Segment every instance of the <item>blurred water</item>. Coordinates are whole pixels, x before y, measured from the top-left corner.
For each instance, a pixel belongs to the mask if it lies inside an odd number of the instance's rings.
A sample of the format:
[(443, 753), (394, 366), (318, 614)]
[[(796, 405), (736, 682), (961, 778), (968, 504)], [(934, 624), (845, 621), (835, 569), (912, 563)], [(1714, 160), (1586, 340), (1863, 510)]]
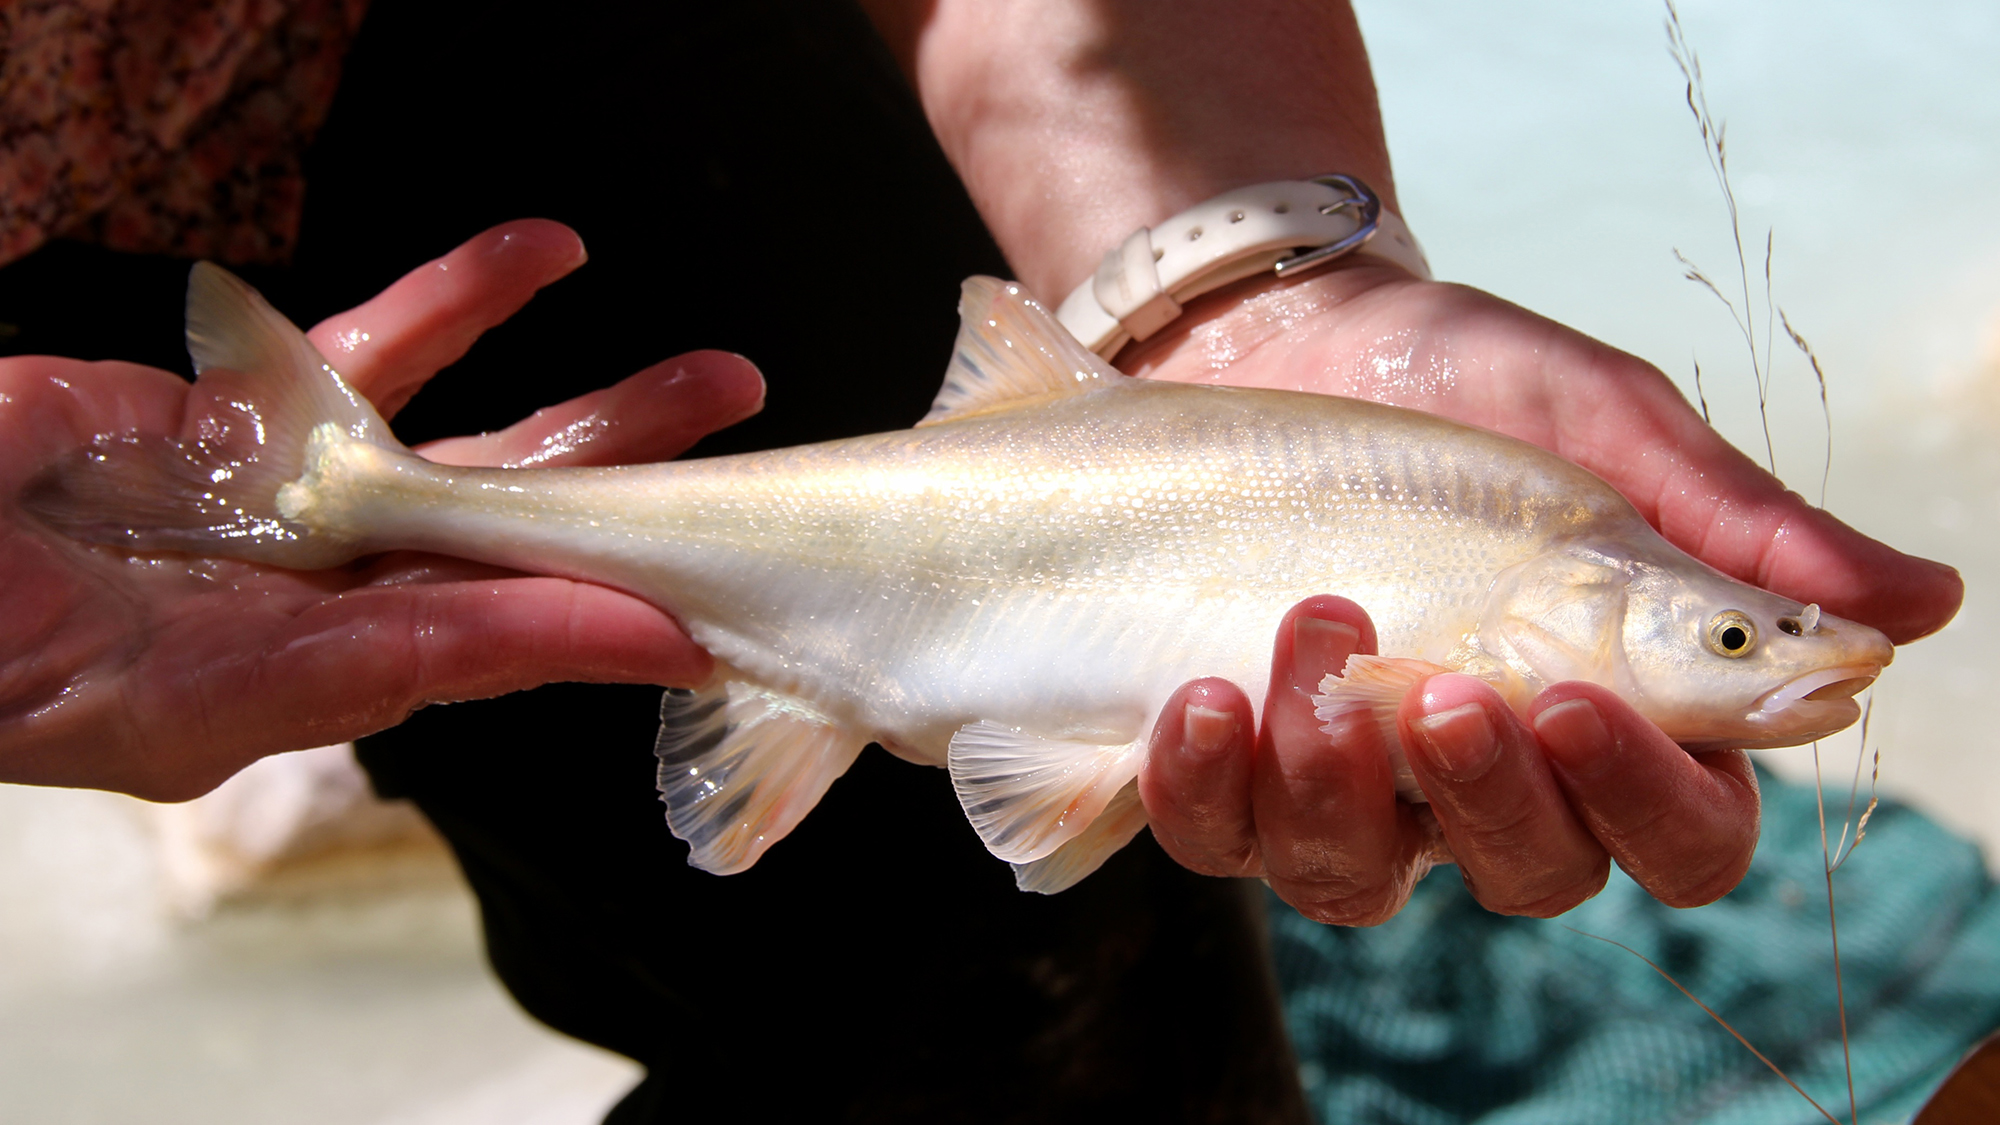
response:
[[(1902, 651), (1877, 692), (1876, 728), (1883, 751), (1883, 790), (1908, 797), (2000, 855), (2000, 728), (1983, 716), (2000, 661), (2000, 470), (2000, 66), (2000, 6), (1984, 0), (1919, 0), (1890, 9), (1853, 2), (1685, 0), (1682, 25), (1702, 60), (1710, 109), (1726, 122), (1731, 169), (1756, 274), (1771, 229), (1775, 299), (1815, 347), (1828, 373), (1834, 449), (1826, 504), (1839, 517), (1900, 547), (1957, 565), (1968, 580), (1965, 611), (1944, 633)], [(1659, 2), (1362, 0), (1357, 5), (1376, 65), (1403, 209), (1441, 277), (1486, 288), (1656, 363), (1689, 392), (1697, 358), (1718, 427), (1744, 450), (1763, 449), (1750, 366), (1735, 325), (1714, 297), (1683, 278), (1671, 252), (1678, 247), (1729, 291), (1738, 270), (1726, 213), (1666, 46)], [(1781, 475), (1808, 498), (1818, 496), (1826, 435), (1811, 371), (1787, 345), (1775, 351), (1771, 420)], [(1763, 757), (1782, 773), (1810, 776), (1810, 753), (1778, 750)], [(1852, 762), (1855, 739), (1828, 743), (1828, 758)]]
[[(1711, 104), (1725, 118), (1749, 237), (1775, 226), (1777, 297), (1819, 349), (1832, 379), (1835, 443), (1829, 507), (1861, 528), (1965, 570), (1967, 610), (1946, 633), (1905, 651), (1883, 683), (1878, 710), (1886, 789), (1907, 795), (2000, 854), (2000, 735), (1982, 713), (2000, 662), (1990, 641), (2000, 615), (2000, 321), (2000, 66), (2000, 7), (1989, 0), (1920, 0), (1891, 9), (1851, 2), (1688, 0), (1682, 14), (1706, 65)], [(154, 851), (129, 802), (108, 795), (0, 788), (0, 1122), (581, 1122), (593, 1119), (635, 1075), (630, 1065), (549, 1035), (514, 1009), (483, 967), (470, 900), (459, 886), (408, 887), (373, 897), (228, 911), (198, 924), (171, 920)], [(1652, 360), (1684, 383), (1698, 355), (1721, 427), (1746, 449), (1762, 443), (1735, 330), (1713, 300), (1682, 279), (1669, 251), (1678, 246), (1720, 278), (1735, 269), (1724, 216), (1650, 1), (1360, 0), (1384, 101), (1404, 210), (1441, 276), (1487, 288)], [(1810, 496), (1818, 490), (1821, 433), (1817, 401), (1802, 366), (1781, 353), (1775, 413), (1781, 469)]]
[(471, 898), (455, 880), (418, 877), (296, 899), (228, 906), (204, 920), (180, 921), (170, 909), (152, 829), (140, 803), (106, 793), (0, 788), (0, 1125), (157, 1123), (347, 1125), (465, 1122), (499, 1125), (571, 1125), (596, 1120), (637, 1076), (633, 1064), (557, 1036), (528, 1020), (497, 987), (482, 959)]

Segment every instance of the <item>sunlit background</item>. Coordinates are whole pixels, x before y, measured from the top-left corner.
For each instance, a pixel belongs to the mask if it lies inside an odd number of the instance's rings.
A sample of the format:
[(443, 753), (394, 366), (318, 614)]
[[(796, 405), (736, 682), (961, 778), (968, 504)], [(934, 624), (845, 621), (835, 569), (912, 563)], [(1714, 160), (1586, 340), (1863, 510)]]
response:
[[(421, 826), (394, 810), (364, 810), (335, 752), (244, 778), (215, 806), (162, 811), (107, 794), (0, 788), (0, 1122), (576, 1123), (594, 1120), (637, 1075), (631, 1065), (555, 1036), (520, 1015), (483, 966), (471, 900)], [(2000, 728), (1986, 714), (2000, 662), (2000, 302), (2000, 8), (1986, 0), (1923, 0), (1893, 7), (1830, 0), (1688, 1), (1680, 7), (1716, 114), (1727, 121), (1732, 174), (1752, 255), (1754, 324), (1764, 333), (1761, 258), (1766, 230), (1774, 231), (1773, 295), (1823, 359), (1834, 437), (1827, 506), (1861, 529), (1964, 570), (1966, 609), (1945, 633), (1904, 651), (1877, 691), (1874, 730), (1885, 792), (1906, 797), (2000, 856)], [(1441, 277), (1486, 288), (1654, 361), (1690, 390), (1697, 360), (1718, 426), (1746, 450), (1764, 447), (1748, 355), (1727, 309), (1681, 276), (1676, 247), (1732, 290), (1738, 270), (1727, 218), (1651, 0), (1485, 3), (1474, 0), (1360, 0), (1378, 73), (1404, 211)], [(1779, 332), (1769, 415), (1780, 473), (1809, 498), (1819, 495), (1826, 433), (1812, 374)], [(1781, 772), (1810, 774), (1804, 751), (1767, 754)], [(1852, 737), (1827, 747), (1829, 763), (1852, 764)]]

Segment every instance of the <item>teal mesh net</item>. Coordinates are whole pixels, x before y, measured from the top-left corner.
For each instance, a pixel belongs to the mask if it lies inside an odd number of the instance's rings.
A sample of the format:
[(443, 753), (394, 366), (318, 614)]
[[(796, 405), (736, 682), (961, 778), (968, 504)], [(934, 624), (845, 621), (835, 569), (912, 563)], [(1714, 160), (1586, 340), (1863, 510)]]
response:
[[(1706, 1015), (1633, 955), (1564, 927), (1617, 940), (1653, 959), (1731, 1023), (1844, 1122), (1847, 1100), (1829, 944), (1818, 820), (1811, 789), (1764, 778), (1764, 832), (1752, 869), (1737, 891), (1695, 911), (1663, 907), (1617, 871), (1603, 894), (1554, 921), (1500, 917), (1479, 908), (1450, 867), (1422, 881), (1406, 911), (1377, 929), (1345, 929), (1314, 924), (1271, 899), (1277, 969), (1308, 1098), (1323, 1125), (1548, 1125), (1627, 1122), (1762, 1125), (1825, 1120)], [(1975, 847), (1910, 809), (1885, 801), (1869, 825), (1867, 839), (1835, 877), (1855, 1082), (1863, 1123), (1906, 1122), (1967, 1047), (2000, 1025), (2000, 899)], [(1829, 788), (1830, 818), (1845, 810), (1845, 787), (1836, 801)]]

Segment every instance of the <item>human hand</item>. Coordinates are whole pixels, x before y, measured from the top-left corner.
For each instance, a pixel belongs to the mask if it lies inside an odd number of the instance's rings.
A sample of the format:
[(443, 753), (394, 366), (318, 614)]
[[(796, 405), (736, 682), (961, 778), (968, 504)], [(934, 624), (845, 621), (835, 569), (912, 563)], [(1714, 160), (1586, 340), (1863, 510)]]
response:
[(1429, 677), (1407, 695), (1398, 716), (1411, 766), (1429, 804), (1401, 802), (1378, 730), (1371, 722), (1328, 735), (1313, 712), (1321, 678), (1340, 672), (1350, 654), (1376, 652), (1374, 627), (1360, 607), (1345, 598), (1319, 596), (1298, 604), (1279, 625), (1261, 729), (1245, 693), (1224, 679), (1201, 679), (1181, 688), (1162, 711), (1139, 783), (1155, 838), (1178, 862), (1205, 875), (1262, 877), (1290, 905), (1322, 923), (1379, 924), (1399, 911), (1417, 881), (1437, 862), (1456, 862), (1475, 899), (1496, 912), (1546, 917), (1564, 912), (1601, 890), (1613, 858), (1643, 887), (1668, 905), (1695, 906), (1714, 900), (1739, 882), (1756, 847), (1759, 804), (1755, 774), (1742, 750), (1689, 755), (1614, 694), (1593, 684), (1557, 684), (1539, 694), (1524, 721), (1483, 682), (1453, 673)]
[[(52, 462), (104, 432), (182, 433), (189, 384), (170, 373), (133, 364), (31, 357), (0, 360), (0, 623), (0, 781), (113, 789), (160, 801), (202, 794), (260, 755), (347, 740), (392, 725), (424, 703), (485, 697), (559, 680), (695, 684), (708, 676), (710, 661), (662, 610), (609, 588), (412, 553), (390, 555), (332, 571), (299, 573), (222, 560), (132, 556), (71, 541), (33, 522), (17, 504), (24, 486)], [(573, 232), (553, 222), (527, 221), (498, 226), (406, 276), (377, 297), (314, 328), (308, 335), (347, 380), (388, 415), (542, 287), (583, 264), (583, 247)], [(763, 384), (748, 361), (722, 352), (696, 352), (657, 364), (616, 385), (549, 408), (499, 433), (444, 440), (420, 450), (433, 459), (460, 465), (596, 465), (665, 459), (760, 408)]]
[[(1360, 176), (1392, 210), (1398, 205), (1362, 35), (1349, 4), (1175, 4), (1170, 12), (1064, 0), (979, 5), (971, 0), (871, 0), (865, 6), (911, 77), (945, 151), (1021, 280), (1051, 305), (1090, 277), (1105, 250), (1141, 228), (1235, 187), (1337, 172)], [(1297, 282), (1247, 281), (1192, 302), (1163, 335), (1126, 350), (1119, 366), (1137, 375), (1340, 394), (1411, 406), (1522, 437), (1592, 470), (1621, 491), (1672, 542), (1728, 574), (1875, 627), (1903, 643), (1941, 627), (1956, 611), (1963, 590), (1955, 571), (1901, 554), (1816, 511), (1711, 432), (1660, 372), (1624, 354), (1486, 294), (1420, 280), (1357, 256)], [(1256, 824), (1259, 864), (1292, 847), (1322, 852), (1337, 845), (1341, 870), (1377, 865), (1345, 899), (1360, 906), (1312, 909), (1318, 917), (1376, 921), (1401, 898), (1381, 889), (1408, 882), (1414, 844), (1404, 828), (1367, 844), (1329, 825), (1289, 820), (1272, 827), (1243, 792), (1222, 824)], [(1748, 858), (1757, 807), (1725, 793), (1673, 787), (1670, 773), (1635, 772), (1630, 806), (1682, 818), (1716, 853)], [(1594, 749), (1635, 769), (1668, 744), (1617, 702), (1587, 689), (1609, 732)], [(1514, 856), (1525, 889), (1501, 887), (1499, 870), (1473, 879), (1482, 899), (1502, 910), (1549, 908), (1523, 896), (1548, 863), (1567, 872), (1570, 862), (1552, 854)], [(1199, 791), (1180, 791), (1149, 772), (1147, 807), (1164, 840), (1184, 807), (1199, 824), (1224, 815)], [(1301, 770), (1374, 767), (1350, 755), (1323, 759), (1309, 727), (1293, 748), (1281, 723), (1273, 745), (1301, 793), (1310, 789)], [(1728, 886), (1650, 886), (1684, 904)], [(1242, 837), (1226, 832), (1202, 845), (1208, 855), (1231, 855)], [(1412, 695), (1472, 690), (1462, 680), (1420, 685)], [(1495, 715), (1497, 737), (1513, 752), (1522, 734)], [(1378, 808), (1369, 821), (1381, 832), (1404, 823)], [(1629, 868), (1651, 857), (1610, 849)], [(1178, 732), (1173, 706), (1161, 724)]]
[[(1356, 923), (1385, 920), (1432, 861), (1455, 855), (1476, 897), (1495, 911), (1558, 914), (1602, 887), (1607, 853), (1663, 902), (1687, 907), (1719, 898), (1739, 881), (1757, 841), (1755, 778), (1740, 751), (1689, 756), (1610, 692), (1586, 684), (1557, 684), (1538, 697), (1525, 724), (1486, 687), (1464, 676), (1431, 677), (1411, 690), (1400, 713), (1417, 749), (1430, 729), (1448, 754), (1439, 763), (1409, 755), (1430, 806), (1397, 805), (1373, 732), (1326, 736), (1312, 718), (1309, 698), (1319, 679), (1374, 643), (1358, 607), (1309, 601), (1294, 614), (1339, 624), (1281, 628), (1263, 730), (1255, 729), (1240, 690), (1213, 680), (1188, 685), (1163, 713), (1142, 791), (1157, 835), (1175, 856), (1198, 871), (1264, 874), (1288, 901), (1321, 920)], [(1470, 288), (1415, 281), (1391, 267), (1359, 265), (1284, 287), (1254, 282), (1194, 304), (1182, 324), (1120, 355), (1122, 368), (1152, 377), (1332, 393), (1410, 406), (1513, 434), (1586, 466), (1616, 487), (1672, 541), (1717, 569), (1909, 641), (1941, 627), (1957, 609), (1963, 587), (1952, 569), (1899, 553), (1806, 504), (1711, 430), (1656, 368)]]
[(1121, 369), (1154, 378), (1297, 390), (1361, 398), (1422, 410), (1522, 438), (1582, 466), (1609, 482), (1675, 545), (1730, 576), (1877, 628), (1899, 645), (1934, 632), (1953, 618), (1963, 597), (1963, 584), (1952, 568), (1904, 554), (1855, 531), (1793, 492), (1714, 432), (1659, 369), (1489, 294), (1468, 287), (1417, 280), (1393, 267), (1352, 258), (1352, 265), (1289, 284), (1253, 280), (1202, 298), (1165, 332), (1120, 354)]

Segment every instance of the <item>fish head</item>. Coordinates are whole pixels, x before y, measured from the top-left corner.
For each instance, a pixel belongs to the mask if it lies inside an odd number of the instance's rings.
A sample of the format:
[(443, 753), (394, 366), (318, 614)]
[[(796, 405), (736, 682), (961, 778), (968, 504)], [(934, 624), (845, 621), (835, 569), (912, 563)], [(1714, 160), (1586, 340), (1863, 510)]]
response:
[(1860, 717), (1858, 697), (1893, 659), (1893, 646), (1880, 631), (1744, 583), (1686, 557), (1649, 568), (1644, 591), (1635, 596), (1625, 621), (1625, 643), (1638, 685), (1641, 710), (1675, 740), (1691, 748), (1762, 748), (1800, 745), (1845, 729)]
[(1761, 748), (1800, 745), (1845, 729), (1860, 717), (1859, 695), (1893, 659), (1893, 646), (1879, 631), (1730, 578), (1661, 542), (1635, 557), (1573, 544), (1515, 568), (1480, 631), (1481, 646), (1540, 684), (1582, 679), (1615, 690), (1677, 742), (1694, 749)]

